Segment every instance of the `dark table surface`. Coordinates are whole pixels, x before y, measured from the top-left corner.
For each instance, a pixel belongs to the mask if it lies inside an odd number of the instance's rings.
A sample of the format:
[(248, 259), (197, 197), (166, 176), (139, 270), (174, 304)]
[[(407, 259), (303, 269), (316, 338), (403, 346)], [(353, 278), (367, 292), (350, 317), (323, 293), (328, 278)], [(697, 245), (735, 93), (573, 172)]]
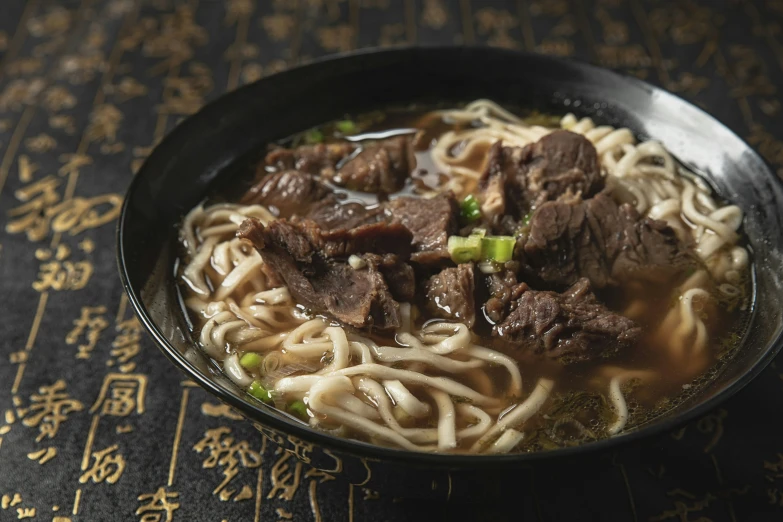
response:
[(136, 169), (159, 140), (183, 118), (222, 93), (289, 66), (331, 53), (407, 42), (496, 45), (577, 58), (636, 75), (668, 89), (703, 107), (749, 141), (783, 174), (783, 127), (778, 89), (783, 83), (783, 1), (555, 0), (26, 0), (0, 0), (0, 332), (0, 519), (57, 521), (296, 521), (527, 520), (730, 521), (783, 520), (783, 371), (773, 364), (753, 384), (716, 411), (674, 433), (603, 456), (591, 469), (569, 469), (568, 462), (535, 474), (532, 487), (487, 505), (397, 499), (313, 470), (264, 441), (252, 427), (205, 392), (186, 381), (145, 336), (128, 308), (115, 270), (114, 226), (123, 194)]

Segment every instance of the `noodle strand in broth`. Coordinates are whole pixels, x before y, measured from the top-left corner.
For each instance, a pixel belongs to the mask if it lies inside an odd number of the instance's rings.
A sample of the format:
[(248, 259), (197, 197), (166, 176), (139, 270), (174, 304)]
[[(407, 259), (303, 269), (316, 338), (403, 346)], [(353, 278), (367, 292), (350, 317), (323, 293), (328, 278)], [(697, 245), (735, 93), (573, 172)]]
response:
[[(184, 262), (181, 274), (186, 309), (196, 318), (199, 345), (213, 358), (221, 363), (227, 376), (243, 389), (261, 389), (281, 408), (301, 400), (307, 408), (307, 417), (301, 419), (318, 429), (407, 450), (497, 454), (511, 452), (535, 439), (534, 432), (574, 422), (581, 432), (612, 436), (622, 433), (634, 418), (625, 393), (629, 382), (644, 390), (662, 378), (655, 370), (631, 367), (632, 358), (619, 361), (624, 365), (601, 370), (592, 390), (604, 398), (610, 420), (603, 425), (575, 410), (552, 425), (551, 421), (563, 396), (572, 390), (566, 370), (553, 363), (523, 364), (476, 333), (468, 324), (445, 321), (422, 321), (411, 303), (400, 302), (401, 326), (392, 338), (352, 329), (298, 306), (288, 289), (271, 273), (263, 257), (249, 242), (236, 236), (241, 223), (252, 217), (266, 226), (278, 219), (276, 210), (257, 204), (222, 203), (196, 206), (182, 219), (181, 235)], [(559, 128), (584, 136), (596, 149), (607, 187), (618, 202), (630, 203), (641, 216), (666, 222), (684, 244), (690, 245), (704, 265), (676, 288), (667, 308), (649, 326), (652, 338), (659, 339), (664, 351), (647, 356), (682, 366), (684, 375), (695, 378), (711, 364), (713, 310), (720, 302), (742, 302), (751, 258), (740, 243), (741, 209), (718, 202), (705, 182), (679, 165), (658, 141), (637, 141), (630, 129), (595, 124), (592, 120), (568, 114), (560, 120)], [(485, 98), (461, 108), (427, 113), (427, 118), (444, 128), (418, 157), (442, 173), (439, 184), (422, 190), (424, 196), (451, 191), (466, 196), (481, 177), (485, 166), (474, 161), (498, 141), (509, 147), (525, 147), (559, 129), (532, 124)], [(627, 302), (623, 314), (638, 321), (657, 313), (648, 298), (640, 296)], [(354, 255), (349, 263), (355, 270), (367, 269), (364, 259)], [(482, 212), (491, 211), (498, 201), (486, 200)]]

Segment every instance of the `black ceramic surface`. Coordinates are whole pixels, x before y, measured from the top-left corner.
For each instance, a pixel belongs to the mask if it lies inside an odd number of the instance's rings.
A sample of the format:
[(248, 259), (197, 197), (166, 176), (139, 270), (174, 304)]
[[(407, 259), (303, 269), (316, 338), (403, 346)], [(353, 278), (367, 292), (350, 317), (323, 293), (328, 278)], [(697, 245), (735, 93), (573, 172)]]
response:
[[(195, 381), (254, 421), (263, 434), (318, 468), (332, 471), (339, 465), (352, 483), (414, 495), (482, 492), (473, 470), (514, 470), (526, 462), (579, 457), (666, 430), (709, 410), (749, 382), (777, 353), (783, 322), (780, 300), (783, 269), (781, 223), (783, 192), (779, 180), (752, 149), (709, 115), (678, 98), (646, 83), (576, 62), (487, 48), (405, 48), (376, 52), (366, 52), (315, 63), (263, 79), (217, 100), (180, 125), (154, 150), (131, 184), (119, 223), (119, 268), (132, 305), (165, 354)], [(555, 114), (573, 112), (607, 124), (630, 127), (639, 137), (659, 139), (681, 161), (707, 177), (720, 194), (746, 211), (745, 228), (755, 259), (757, 302), (745, 343), (731, 364), (698, 395), (665, 418), (612, 439), (577, 447), (542, 453), (501, 456), (460, 456), (421, 454), (381, 448), (328, 436), (304, 427), (268, 407), (248, 400), (195, 348), (185, 325), (175, 289), (173, 266), (176, 253), (176, 225), (182, 215), (204, 198), (213, 184), (234, 160), (266, 143), (339, 116), (406, 102), (466, 101), (480, 97)], [(411, 468), (429, 468), (428, 473), (411, 473)]]

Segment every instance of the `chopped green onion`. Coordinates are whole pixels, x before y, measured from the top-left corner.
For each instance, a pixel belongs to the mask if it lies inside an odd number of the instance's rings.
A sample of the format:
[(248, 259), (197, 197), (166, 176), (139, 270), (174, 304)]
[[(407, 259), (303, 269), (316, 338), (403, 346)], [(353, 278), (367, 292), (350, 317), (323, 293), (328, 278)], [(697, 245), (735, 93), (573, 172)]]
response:
[(516, 238), (509, 236), (491, 236), (482, 238), (482, 259), (491, 260), (500, 263), (504, 263), (512, 259)]
[(338, 121), (335, 125), (338, 130), (342, 133), (347, 134), (355, 133), (357, 130), (357, 126), (353, 121), (349, 120), (344, 120), (342, 121)]
[(307, 420), (309, 416), (307, 412), (307, 406), (302, 401), (298, 400), (291, 403), (288, 407), (289, 412), (295, 415), (303, 420)]
[(528, 213), (523, 217), (522, 222), (523, 227), (525, 227), (529, 226), (532, 216), (533, 212), (532, 211)]
[(479, 235), (469, 236), (470, 237), (449, 236), (447, 247), (451, 258), (456, 264), (472, 261), (478, 261), (481, 257), (482, 247), (481, 245), (482, 239)]
[(476, 236), (481, 237), (483, 238), (486, 234), (486, 230), (482, 228), (476, 228), (471, 231), (470, 236)]
[(324, 138), (323, 134), (320, 130), (316, 129), (312, 129), (305, 134), (305, 138), (306, 142), (311, 144), (314, 143), (318, 143), (323, 142)]
[(472, 195), (468, 195), (461, 204), (460, 215), (463, 221), (469, 223), (476, 221), (481, 217), (480, 205), (477, 199)]
[(251, 370), (256, 368), (262, 363), (263, 359), (261, 356), (256, 353), (252, 352), (248, 352), (243, 355), (239, 361), (241, 366), (247, 370)]
[(253, 381), (250, 386), (248, 390), (249, 393), (256, 398), (266, 403), (271, 403), (272, 401), (271, 392), (262, 386), (259, 381)]

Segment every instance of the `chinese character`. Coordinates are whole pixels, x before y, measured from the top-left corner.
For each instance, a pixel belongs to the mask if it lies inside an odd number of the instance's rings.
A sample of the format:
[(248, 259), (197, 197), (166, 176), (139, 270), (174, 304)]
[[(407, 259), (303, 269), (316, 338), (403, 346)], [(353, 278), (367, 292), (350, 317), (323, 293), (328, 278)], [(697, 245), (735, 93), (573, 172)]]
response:
[(40, 292), (51, 290), (59, 291), (62, 290), (78, 290), (84, 288), (89, 281), (94, 270), (93, 264), (89, 261), (79, 261), (75, 262), (56, 258), (50, 261), (46, 257), (51, 254), (45, 250), (36, 252), (36, 257), (45, 262), (40, 265), (38, 275), (38, 279), (32, 283), (33, 288)]
[(76, 197), (63, 202), (53, 207), (47, 212), (47, 216), (51, 218), (51, 228), (56, 232), (68, 232), (72, 235), (76, 235), (88, 229), (96, 228), (112, 221), (120, 214), (122, 198), (119, 194), (109, 193), (89, 198)]
[(115, 444), (103, 450), (92, 453), (92, 457), (95, 461), (92, 467), (88, 470), (79, 478), (79, 482), (83, 484), (91, 480), (95, 483), (107, 482), (113, 484), (117, 482), (121, 476), (127, 463), (121, 454), (115, 453), (119, 446)]
[[(88, 198), (75, 197), (61, 202), (61, 197), (57, 190), (62, 182), (50, 174), (37, 181), (21, 188), (15, 192), (15, 196), (22, 204), (8, 211), (8, 215), (11, 219), (6, 226), (6, 231), (13, 234), (25, 232), (30, 241), (40, 241), (48, 235), (50, 228), (56, 232), (69, 232), (72, 236), (110, 222), (119, 215), (122, 199), (119, 194), (110, 193)], [(90, 159), (77, 155), (69, 155), (64, 157), (67, 162), (59, 171), (67, 173), (76, 171)]]
[(240, 464), (245, 468), (258, 468), (261, 464), (261, 454), (250, 449), (249, 444), (245, 441), (234, 442), (230, 429), (226, 427), (219, 427), (206, 432), (204, 437), (193, 447), (197, 453), (208, 452), (208, 456), (203, 463), (203, 468), (225, 467), (222, 473), (224, 480), (214, 489), (213, 494), (219, 495), (222, 500), (228, 500), (234, 491), (224, 490), (238, 473), (238, 468)]
[(271, 479), (273, 487), (267, 496), (268, 499), (273, 499), (277, 495), (284, 500), (291, 501), (300, 484), (303, 464), (294, 458), (294, 467), (292, 471), (288, 463), (292, 456), (292, 453), (284, 452), (280, 458), (276, 461), (271, 470)]
[(109, 373), (105, 377), (98, 397), (89, 412), (94, 413), (100, 410), (102, 415), (125, 417), (134, 412), (141, 414), (145, 412), (145, 402), (147, 379), (146, 375), (136, 374), (129, 374)]
[(518, 46), (517, 42), (508, 32), (518, 25), (518, 20), (509, 13), (509, 12), (492, 8), (482, 8), (476, 12), (475, 16), (477, 20), (479, 33), (489, 35), (486, 42), (490, 45), (509, 48), (513, 48)]
[[(137, 509), (135, 513), (141, 516), (140, 522), (171, 522), (173, 519), (173, 512), (181, 506), (174, 501), (180, 494), (176, 492), (168, 492), (161, 486), (155, 493), (143, 494), (138, 497), (139, 502), (146, 502)], [(165, 513), (165, 518), (162, 517)]]
[(117, 362), (121, 363), (119, 370), (124, 373), (135, 370), (135, 363), (130, 360), (140, 352), (141, 326), (136, 316), (120, 323), (116, 326), (116, 330), (120, 332), (115, 338), (112, 344), (111, 356), (116, 358), (116, 361), (112, 359), (107, 361), (107, 365), (112, 366)]
[(354, 30), (350, 25), (346, 24), (333, 25), (335, 26), (323, 27), (317, 31), (319, 42), (323, 48), (329, 51), (345, 51), (350, 50), (353, 45), (354, 37)]
[(76, 125), (74, 117), (70, 115), (54, 115), (49, 118), (49, 126), (54, 129), (60, 129), (64, 131), (67, 135), (71, 135), (75, 134), (76, 130)]
[(83, 359), (89, 359), (102, 331), (108, 326), (108, 321), (101, 315), (107, 312), (104, 306), (91, 307), (85, 306), (81, 308), (81, 313), (80, 317), (73, 321), (74, 327), (67, 335), (65, 340), (67, 344), (71, 345), (75, 344), (83, 333), (87, 330), (86, 338), (88, 343), (79, 345), (76, 358)]
[(33, 394), (30, 398), (30, 406), (26, 408), (21, 408), (16, 411), (23, 420), (23, 425), (30, 427), (38, 427), (40, 432), (35, 442), (40, 442), (44, 437), (53, 438), (57, 433), (62, 422), (66, 420), (70, 413), (81, 411), (83, 407), (82, 403), (72, 398), (65, 392), (66, 384), (63, 380), (59, 380), (50, 386), (43, 386), (39, 388), (39, 394)]
[(197, 45), (204, 45), (208, 40), (208, 33), (204, 28), (196, 24), (193, 9), (186, 5), (180, 5), (173, 14), (164, 16), (159, 28), (153, 28), (143, 39), (143, 51), (146, 56), (165, 58), (151, 70), (151, 74), (159, 74), (179, 65), (191, 58), (194, 53), (193, 47)]
[(95, 108), (90, 115), (90, 123), (86, 131), (88, 139), (92, 142), (101, 142), (105, 141), (111, 143), (115, 142), (118, 129), (124, 115), (113, 105), (109, 104), (104, 104)]
[(86, 83), (92, 80), (97, 72), (106, 67), (106, 62), (103, 58), (102, 53), (80, 54), (73, 53), (63, 56), (60, 61), (60, 74), (68, 78), (71, 84), (78, 85)]
[(313, 444), (304, 441), (295, 436), (289, 435), (287, 438), (288, 442), (293, 446), (290, 449), (286, 444), (283, 448), (307, 464), (311, 464), (311, 459), (309, 454), (313, 451)]
[(114, 85), (107, 86), (106, 92), (114, 95), (119, 103), (129, 100), (133, 98), (147, 94), (147, 87), (132, 77), (123, 77), (120, 82)]
[(288, 39), (293, 31), (296, 27), (296, 21), (293, 15), (281, 13), (266, 15), (262, 19), (262, 23), (265, 31), (269, 38), (274, 41), (282, 41)]
[(70, 93), (65, 87), (59, 86), (54, 86), (49, 88), (48, 88), (44, 94), (42, 102), (44, 108), (51, 112), (57, 112), (66, 109), (70, 109), (74, 107), (77, 101), (75, 96)]
[(10, 220), (6, 226), (6, 232), (13, 234), (19, 233), (24, 231), (30, 241), (41, 241), (49, 232), (49, 221), (45, 212), (60, 201), (60, 196), (56, 191), (61, 182), (50, 175), (38, 181), (19, 189), (15, 193), (16, 198), (24, 204), (8, 211), (8, 216), (15, 219)]
[(162, 106), (158, 107), (159, 112), (168, 114), (187, 115), (195, 113), (205, 102), (204, 98), (213, 88), (211, 73), (205, 66), (197, 64), (190, 64), (189, 69), (190, 75), (168, 78), (164, 79), (166, 89)]
[(11, 81), (0, 94), (0, 111), (12, 110), (17, 111), (22, 109), (24, 105), (29, 105), (34, 104), (38, 95), (46, 85), (42, 78), (34, 78), (29, 80), (19, 79)]

